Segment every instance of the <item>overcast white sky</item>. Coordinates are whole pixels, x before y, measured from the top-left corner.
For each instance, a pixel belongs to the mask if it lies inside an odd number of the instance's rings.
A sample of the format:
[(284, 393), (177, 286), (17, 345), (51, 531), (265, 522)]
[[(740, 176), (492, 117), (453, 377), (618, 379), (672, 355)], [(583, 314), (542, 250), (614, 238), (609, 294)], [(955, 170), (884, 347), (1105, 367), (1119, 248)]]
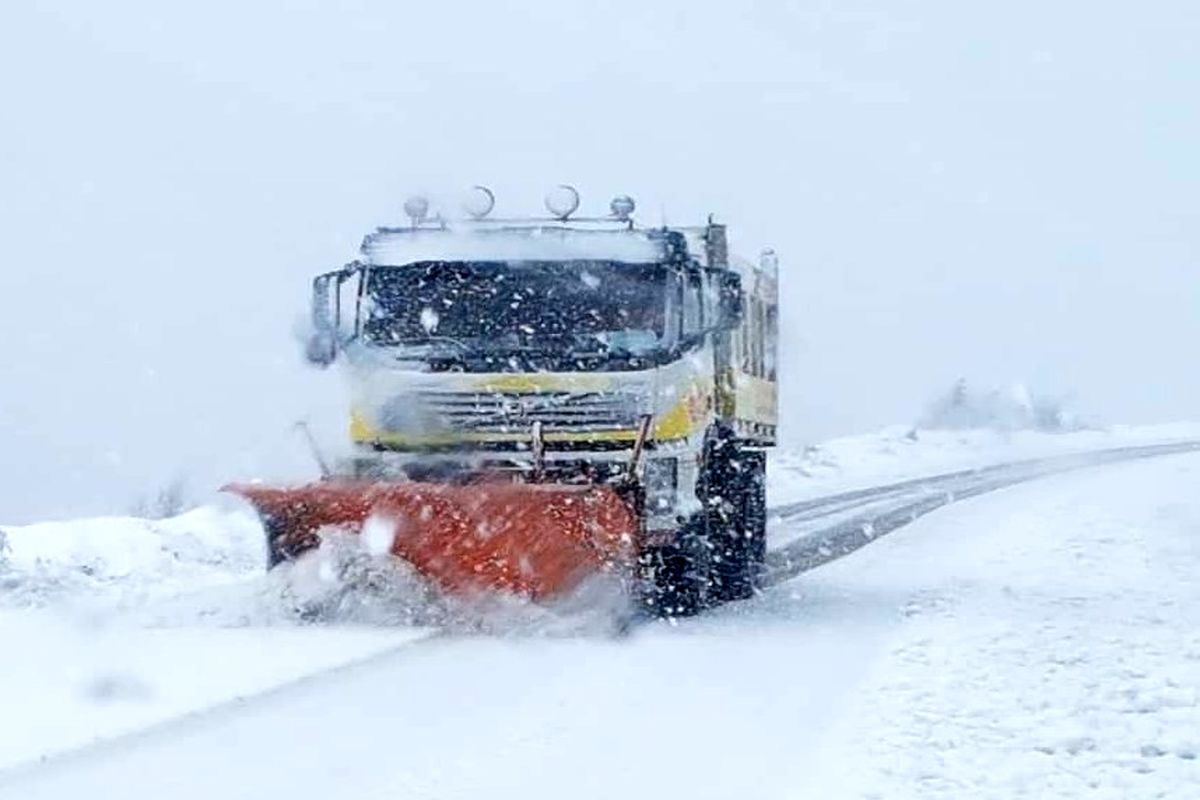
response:
[(0, 9), (0, 338), (0, 521), (125, 510), (131, 498), (182, 472), (202, 490), (222, 478), (299, 469), (304, 464), (286, 425), (305, 414), (336, 439), (343, 423), (337, 379), (301, 367), (290, 327), (304, 312), (310, 275), (349, 260), (369, 226), (399, 220), (402, 198), (414, 188), (451, 193), (479, 181), (494, 186), (504, 213), (537, 212), (544, 187), (566, 180), (581, 187), (586, 208), (600, 212), (616, 191), (637, 197), (644, 221), (694, 222), (712, 210), (728, 223), (747, 254), (771, 244), (781, 253), (784, 274), (787, 436), (797, 443), (913, 419), (929, 396), (961, 375), (984, 385), (1024, 380), (1043, 392), (1074, 393), (1080, 410), (1114, 422), (1197, 418), (1200, 378), (1192, 357), (1200, 337), (1200, 156), (1200, 12), (1192, 2), (933, 2), (595, 3), (381, 2), (197, 3), (5, 1)]

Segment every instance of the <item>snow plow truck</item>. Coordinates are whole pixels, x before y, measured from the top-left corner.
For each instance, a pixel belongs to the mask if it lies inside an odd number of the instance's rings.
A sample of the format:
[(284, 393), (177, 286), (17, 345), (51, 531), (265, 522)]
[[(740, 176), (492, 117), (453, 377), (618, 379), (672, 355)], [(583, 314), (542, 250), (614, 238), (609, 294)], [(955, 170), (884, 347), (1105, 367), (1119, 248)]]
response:
[(321, 544), (324, 531), (387, 527), (393, 556), (407, 561), (436, 591), (463, 598), (502, 593), (550, 606), (596, 576), (615, 577), (641, 612), (659, 616), (691, 615), (707, 606), (752, 595), (761, 576), (766, 548), (765, 449), (776, 443), (777, 264), (769, 249), (754, 263), (730, 255), (724, 226), (711, 221), (695, 227), (639, 227), (630, 197), (617, 196), (604, 217), (578, 217), (579, 194), (565, 185), (548, 194), (546, 218), (499, 219), (491, 216), (495, 196), (476, 186), (461, 221), (431, 214), (428, 200), (413, 197), (404, 205), (410, 224), (379, 228), (364, 238), (359, 259), (314, 279), (309, 361), (342, 369), (349, 382), (350, 453), (315, 483), (287, 488), (245, 483), (229, 487), (255, 505), (266, 531), (269, 567), (288, 561)]

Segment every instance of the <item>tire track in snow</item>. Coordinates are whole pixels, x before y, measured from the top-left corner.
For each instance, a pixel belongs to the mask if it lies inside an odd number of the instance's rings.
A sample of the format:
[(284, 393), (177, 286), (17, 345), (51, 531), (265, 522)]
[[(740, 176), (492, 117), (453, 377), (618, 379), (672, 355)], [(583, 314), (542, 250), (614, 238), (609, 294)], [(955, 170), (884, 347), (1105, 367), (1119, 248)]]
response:
[(1186, 441), (1166, 444), (1133, 446), (1007, 463), (899, 482), (786, 505), (771, 510), (779, 525), (820, 518), (874, 504), (895, 496), (898, 504), (856, 515), (803, 536), (768, 553), (764, 582), (765, 587), (773, 586), (847, 555), (927, 514), (952, 503), (1010, 486), (1065, 472), (1127, 461), (1200, 451), (1200, 441)]
[[(341, 665), (308, 673), (265, 689), (183, 713), (134, 730), (42, 756), (36, 759), (18, 763), (0, 769), (0, 790), (42, 771), (95, 759), (147, 742), (166, 734), (178, 735), (244, 712), (247, 708), (281, 701), (285, 696), (305, 689), (332, 676), (348, 675), (368, 669), (378, 662), (392, 658), (398, 653), (432, 646), (451, 637), (451, 631), (432, 629), (425, 633)], [(463, 634), (455, 633), (459, 639)]]

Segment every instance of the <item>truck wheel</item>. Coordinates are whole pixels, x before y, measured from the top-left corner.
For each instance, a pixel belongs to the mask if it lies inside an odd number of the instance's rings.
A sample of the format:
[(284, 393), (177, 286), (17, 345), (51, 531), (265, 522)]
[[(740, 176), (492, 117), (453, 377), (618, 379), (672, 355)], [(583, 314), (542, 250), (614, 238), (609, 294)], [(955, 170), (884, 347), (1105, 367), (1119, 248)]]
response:
[(714, 473), (725, 477), (717, 492), (723, 502), (712, 506), (716, 511), (712, 518), (714, 567), (712, 592), (719, 603), (752, 597), (759, 582), (765, 557), (766, 531), (765, 470), (765, 454), (739, 446), (730, 453), (730, 463)]
[(697, 515), (682, 528), (675, 542), (665, 545), (650, 547), (643, 551), (640, 558), (641, 586), (641, 607), (646, 614), (658, 617), (683, 617), (695, 615), (706, 607), (708, 600), (708, 590), (711, 579), (711, 562), (703, 515)]

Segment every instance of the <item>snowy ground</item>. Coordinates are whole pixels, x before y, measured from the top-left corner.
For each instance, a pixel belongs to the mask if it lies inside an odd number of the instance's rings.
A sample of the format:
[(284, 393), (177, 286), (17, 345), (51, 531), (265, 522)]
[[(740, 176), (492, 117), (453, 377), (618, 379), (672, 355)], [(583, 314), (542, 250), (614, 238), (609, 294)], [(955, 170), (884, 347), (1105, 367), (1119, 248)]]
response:
[[(105, 520), (9, 528), (0, 573), (0, 634), (8, 651), (0, 671), (0, 797), (73, 797), (86, 787), (120, 787), (123, 796), (342, 796), (467, 797), (487, 791), (494, 796), (638, 796), (665, 791), (699, 797), (774, 797), (809, 793), (846, 797), (1188, 796), (1200, 791), (1199, 731), (1200, 641), (1195, 635), (1200, 567), (1200, 456), (1178, 456), (1054, 477), (951, 506), (841, 561), (683, 626), (653, 625), (622, 641), (585, 638), (429, 638), (429, 631), (392, 627), (300, 626), (275, 604), (259, 572), (260, 533), (239, 511), (204, 509), (167, 521)], [(1058, 436), (895, 432), (840, 440), (804, 454), (785, 454), (772, 465), (772, 501), (781, 502), (891, 480), (1056, 453), (1199, 436), (1196, 425)], [(190, 713), (202, 713), (65, 758), (53, 754)], [(236, 742), (272, 742), (250, 752)]]
[[(1200, 456), (1175, 456), (1153, 463), (1112, 466), (1005, 490), (947, 510), (822, 571), (815, 585), (836, 588), (844, 597), (878, 597), (904, 616), (824, 746), (825, 779), (835, 797), (1050, 797), (1179, 798), (1200, 796), (1200, 477)], [(923, 551), (937, 557), (913, 558)]]

